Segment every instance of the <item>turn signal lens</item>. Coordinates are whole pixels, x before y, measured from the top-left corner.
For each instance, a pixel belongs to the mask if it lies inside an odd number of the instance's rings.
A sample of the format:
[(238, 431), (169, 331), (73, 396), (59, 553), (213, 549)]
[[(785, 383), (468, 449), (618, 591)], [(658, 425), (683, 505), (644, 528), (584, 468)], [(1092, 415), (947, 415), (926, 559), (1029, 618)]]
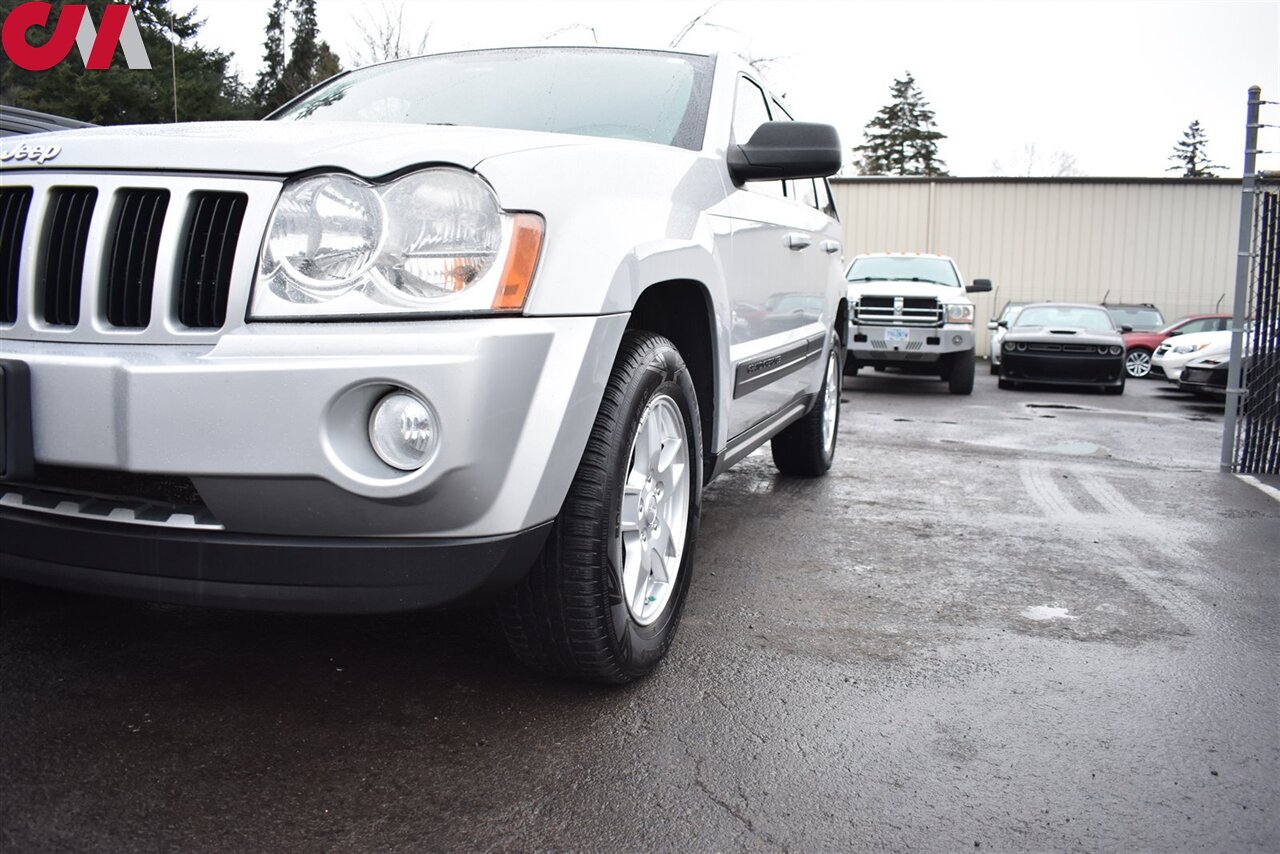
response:
[(514, 216), (510, 250), (492, 306), (495, 311), (519, 311), (523, 308), (539, 257), (544, 233), (544, 223), (539, 215), (528, 213), (519, 213)]

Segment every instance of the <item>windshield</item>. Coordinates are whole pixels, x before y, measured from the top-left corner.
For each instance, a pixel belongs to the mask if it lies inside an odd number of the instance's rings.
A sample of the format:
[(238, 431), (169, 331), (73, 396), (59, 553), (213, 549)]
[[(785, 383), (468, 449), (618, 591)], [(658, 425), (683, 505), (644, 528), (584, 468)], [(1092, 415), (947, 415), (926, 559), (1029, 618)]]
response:
[(867, 257), (856, 259), (848, 270), (847, 278), (848, 282), (875, 281), (919, 281), (954, 287), (961, 287), (953, 265), (946, 259), (904, 256), (890, 256), (888, 257)]
[(1084, 306), (1058, 305), (1037, 305), (1024, 308), (1013, 323), (1014, 327), (1039, 326), (1085, 329), (1091, 331), (1115, 331), (1116, 327), (1106, 310)]
[(278, 120), (358, 121), (473, 126), (574, 134), (658, 143), (696, 150), (702, 146), (714, 60), (708, 57), (653, 52), (534, 48), (445, 54), (377, 65), (332, 80), (271, 118)]
[(1005, 306), (999, 319), (1011, 325), (1026, 305), (1025, 303), (1010, 303)]
[(1152, 307), (1130, 307), (1108, 306), (1107, 310), (1117, 325), (1128, 325), (1135, 331), (1155, 331), (1164, 326), (1165, 321), (1160, 311)]

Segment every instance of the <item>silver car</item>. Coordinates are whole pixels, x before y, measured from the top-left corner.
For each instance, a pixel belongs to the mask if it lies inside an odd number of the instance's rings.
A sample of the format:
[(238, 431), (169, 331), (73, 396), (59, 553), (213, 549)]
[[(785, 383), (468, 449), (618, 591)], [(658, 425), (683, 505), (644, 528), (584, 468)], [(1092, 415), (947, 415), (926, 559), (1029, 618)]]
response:
[(739, 58), (663, 52), (541, 48), (448, 54), (387, 63), (334, 77), (264, 121), (106, 128), (30, 136), (0, 152), (0, 357), (5, 429), (0, 501), (0, 576), (39, 584), (175, 602), (295, 610), (365, 612), (434, 606), (476, 596), (499, 596), (505, 629), (516, 654), (535, 667), (570, 677), (620, 683), (649, 672), (668, 650), (689, 585), (704, 484), (768, 440), (783, 473), (820, 476), (834, 457), (846, 312), (838, 223), (825, 179), (840, 167), (841, 148), (833, 127), (796, 122)]

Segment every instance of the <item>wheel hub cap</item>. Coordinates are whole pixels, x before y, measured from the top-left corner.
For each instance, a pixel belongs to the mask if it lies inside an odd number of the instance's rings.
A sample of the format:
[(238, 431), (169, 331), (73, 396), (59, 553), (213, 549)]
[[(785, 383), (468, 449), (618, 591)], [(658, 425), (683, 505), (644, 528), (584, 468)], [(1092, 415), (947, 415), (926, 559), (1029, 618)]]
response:
[(620, 534), (621, 541), (620, 590), (633, 619), (642, 626), (653, 623), (666, 607), (674, 590), (686, 537), (690, 496), (689, 453), (683, 417), (674, 400), (667, 395), (659, 395), (650, 402), (641, 419), (633, 440), (621, 505)]

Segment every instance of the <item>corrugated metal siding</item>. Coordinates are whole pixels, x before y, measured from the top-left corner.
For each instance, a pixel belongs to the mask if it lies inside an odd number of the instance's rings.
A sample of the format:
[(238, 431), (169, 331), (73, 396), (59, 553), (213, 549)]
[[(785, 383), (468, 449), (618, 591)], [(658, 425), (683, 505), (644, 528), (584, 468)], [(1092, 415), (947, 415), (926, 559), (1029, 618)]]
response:
[(1055, 300), (1098, 303), (1109, 290), (1108, 302), (1152, 302), (1171, 320), (1187, 314), (1213, 311), (1222, 296), (1221, 311), (1230, 312), (1235, 269), (1235, 237), (1238, 226), (1240, 182), (1234, 181), (1055, 179), (1010, 180), (836, 179), (832, 187), (843, 222), (846, 260), (861, 252), (896, 251), (935, 252), (953, 256), (966, 278), (991, 278), (997, 290), (993, 295), (974, 295), (979, 323), (979, 354), (988, 353), (987, 319), (1006, 301)]

